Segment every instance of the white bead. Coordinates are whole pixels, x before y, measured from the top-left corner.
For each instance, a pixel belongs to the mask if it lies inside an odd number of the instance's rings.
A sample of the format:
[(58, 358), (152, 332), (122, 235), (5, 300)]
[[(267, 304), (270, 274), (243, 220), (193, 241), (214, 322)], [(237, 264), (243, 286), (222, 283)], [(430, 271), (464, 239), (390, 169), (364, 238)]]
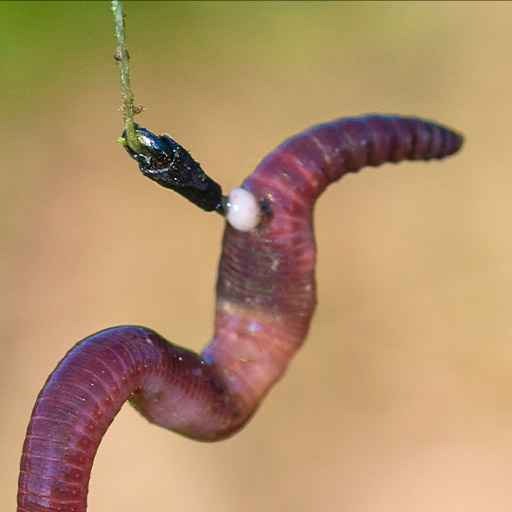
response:
[(253, 194), (246, 190), (241, 188), (235, 188), (230, 193), (228, 197), (226, 217), (231, 226), (240, 231), (249, 231), (256, 227), (260, 220), (260, 208), (258, 203)]

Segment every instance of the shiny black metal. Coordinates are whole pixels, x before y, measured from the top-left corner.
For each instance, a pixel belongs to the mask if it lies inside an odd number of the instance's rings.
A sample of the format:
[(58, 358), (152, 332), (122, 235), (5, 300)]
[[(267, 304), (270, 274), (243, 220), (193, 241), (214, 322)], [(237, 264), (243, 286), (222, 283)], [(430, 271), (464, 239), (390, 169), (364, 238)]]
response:
[[(146, 129), (135, 125), (139, 141), (143, 148), (141, 152), (134, 151), (126, 143), (125, 148), (130, 156), (137, 161), (140, 171), (147, 177), (164, 187), (172, 189), (206, 211), (216, 211), (223, 214), (222, 193), (221, 187), (204, 172), (199, 163), (195, 161), (187, 150), (167, 135), (157, 135)], [(126, 138), (126, 132), (123, 132), (123, 138)]]

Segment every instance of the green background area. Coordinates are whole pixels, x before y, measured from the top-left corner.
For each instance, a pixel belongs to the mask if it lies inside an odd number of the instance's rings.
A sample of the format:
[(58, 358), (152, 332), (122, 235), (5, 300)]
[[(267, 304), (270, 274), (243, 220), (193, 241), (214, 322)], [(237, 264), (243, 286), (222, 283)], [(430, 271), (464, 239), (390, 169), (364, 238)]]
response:
[[(127, 2), (128, 19), (128, 38), (136, 65), (135, 77), (145, 76), (156, 70), (170, 75), (189, 67), (226, 73), (233, 72), (233, 63), (252, 62), (255, 66), (274, 67), (296, 65), (306, 66), (323, 53), (330, 54), (335, 47), (342, 52), (381, 45), (383, 38), (388, 46), (387, 51), (396, 50), (401, 41), (437, 38), (451, 28), (443, 19), (440, 27), (432, 15), (433, 8), (411, 4), (311, 2), (173, 2)], [(25, 110), (29, 113), (37, 106), (29, 102), (50, 98), (57, 90), (77, 94), (77, 88), (86, 88), (99, 81), (111, 80), (112, 23), (107, 2), (6, 2), (0, 2), (0, 42), (2, 50), (1, 71), (9, 111)], [(391, 37), (386, 25), (389, 19), (400, 26), (400, 38)], [(361, 37), (361, 26), (373, 37)], [(422, 18), (422, 11), (431, 15)]]

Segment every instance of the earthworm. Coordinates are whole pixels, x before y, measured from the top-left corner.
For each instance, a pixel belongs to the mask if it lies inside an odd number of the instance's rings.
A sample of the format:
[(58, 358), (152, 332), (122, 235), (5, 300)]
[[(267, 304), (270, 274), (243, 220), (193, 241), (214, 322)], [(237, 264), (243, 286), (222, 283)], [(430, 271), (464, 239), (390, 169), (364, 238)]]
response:
[[(290, 361), (305, 339), (316, 304), (315, 269), (316, 251), (312, 220), (314, 203), (325, 188), (348, 172), (355, 172), (366, 166), (378, 166), (386, 162), (440, 159), (455, 153), (462, 145), (462, 136), (436, 123), (408, 117), (369, 115), (362, 117), (341, 119), (314, 127), (287, 140), (264, 159), (237, 191), (256, 205), (256, 221), (237, 228), (236, 214), (228, 220), (224, 234), (216, 288), (216, 314), (213, 338), (201, 354), (174, 345), (149, 328), (137, 326), (120, 326), (107, 329), (83, 339), (70, 350), (50, 376), (36, 400), (23, 447), (18, 494), (18, 512), (86, 512), (89, 479), (95, 454), (104, 433), (126, 400), (151, 422), (196, 440), (215, 441), (231, 436), (245, 425), (272, 386), (284, 373)], [(239, 208), (234, 194), (224, 207), (229, 210), (229, 201)], [(157, 145), (160, 139), (147, 131)], [(210, 202), (213, 210), (219, 198)]]

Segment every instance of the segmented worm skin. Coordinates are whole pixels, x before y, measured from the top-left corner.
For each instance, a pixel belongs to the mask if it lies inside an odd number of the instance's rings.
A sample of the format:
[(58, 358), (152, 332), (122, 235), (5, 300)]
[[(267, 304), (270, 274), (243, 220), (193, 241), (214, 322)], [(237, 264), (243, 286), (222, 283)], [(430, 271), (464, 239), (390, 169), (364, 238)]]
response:
[(462, 146), (462, 137), (447, 128), (415, 118), (371, 115), (363, 117), (342, 119), (316, 126), (286, 141), (262, 161), (242, 185), (259, 200), (266, 214), (257, 229), (243, 233), (226, 225), (218, 274), (215, 330), (213, 338), (201, 355), (172, 344), (150, 329), (137, 326), (114, 327), (85, 338), (71, 349), (50, 376), (37, 399), (24, 443), (18, 493), (18, 512), (86, 512), (89, 479), (94, 457), (102, 436), (125, 401), (129, 400), (149, 421), (197, 440), (214, 441), (230, 436), (246, 423), (270, 388), (282, 375), (307, 333), (316, 302), (315, 277), (315, 245), (312, 218), (315, 201), (327, 186), (349, 172), (389, 162), (440, 159), (456, 152)]

